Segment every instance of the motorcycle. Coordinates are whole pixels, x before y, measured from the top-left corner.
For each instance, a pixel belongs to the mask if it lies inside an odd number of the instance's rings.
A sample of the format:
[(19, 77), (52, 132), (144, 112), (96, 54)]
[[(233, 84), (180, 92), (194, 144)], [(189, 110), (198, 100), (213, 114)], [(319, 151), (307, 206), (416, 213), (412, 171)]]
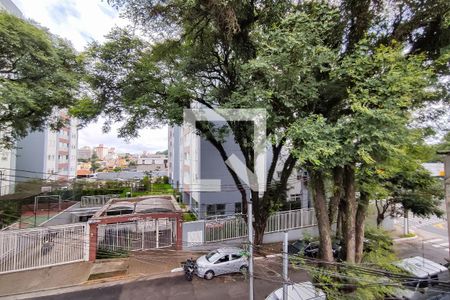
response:
[(194, 260), (191, 258), (186, 261), (183, 267), (185, 274), (185, 276), (186, 280), (191, 281), (192, 281), (194, 273), (195, 273), (197, 267), (196, 264), (195, 260)]

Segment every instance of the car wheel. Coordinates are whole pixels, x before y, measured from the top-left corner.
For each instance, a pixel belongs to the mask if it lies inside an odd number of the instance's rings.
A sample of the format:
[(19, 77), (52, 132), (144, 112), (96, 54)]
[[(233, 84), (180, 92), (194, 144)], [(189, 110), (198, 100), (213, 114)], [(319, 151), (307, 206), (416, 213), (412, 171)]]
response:
[(240, 271), (243, 275), (247, 275), (248, 273), (248, 267), (244, 265), (240, 267)]
[(204, 276), (205, 279), (209, 280), (213, 279), (214, 275), (214, 272), (210, 270), (211, 271), (207, 271)]

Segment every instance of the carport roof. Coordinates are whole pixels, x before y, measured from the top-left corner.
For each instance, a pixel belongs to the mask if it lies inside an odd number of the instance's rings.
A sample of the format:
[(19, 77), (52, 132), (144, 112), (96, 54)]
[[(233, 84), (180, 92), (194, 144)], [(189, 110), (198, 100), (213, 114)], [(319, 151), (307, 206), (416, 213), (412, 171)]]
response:
[(173, 197), (169, 196), (144, 196), (144, 197), (113, 199), (109, 200), (95, 215), (94, 217), (104, 217), (107, 211), (122, 210), (131, 210), (133, 214), (152, 213), (176, 212), (180, 212), (181, 210), (176, 202)]

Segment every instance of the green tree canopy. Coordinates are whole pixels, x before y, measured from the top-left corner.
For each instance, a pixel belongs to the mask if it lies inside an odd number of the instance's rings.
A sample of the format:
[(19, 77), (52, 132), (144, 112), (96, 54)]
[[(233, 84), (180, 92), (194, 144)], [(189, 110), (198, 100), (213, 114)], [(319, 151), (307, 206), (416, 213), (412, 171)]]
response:
[[(198, 106), (213, 108), (264, 108), (268, 111), (267, 134), (270, 138), (273, 156), (268, 168), (268, 192), (249, 195), (234, 172), (229, 170), (242, 197), (244, 214), (247, 199), (252, 198), (255, 216), (256, 243), (261, 242), (266, 220), (285, 192), (287, 180), (297, 163), (308, 168), (314, 180), (316, 213), (322, 238), (321, 244), (328, 252), (327, 260), (332, 260), (329, 222), (323, 185), (325, 176), (336, 169), (344, 170), (344, 183), (335, 186), (344, 190), (348, 238), (347, 249), (355, 249), (356, 181), (355, 173), (359, 166), (380, 164), (405, 141), (412, 111), (430, 100), (441, 99), (442, 91), (437, 78), (449, 71), (445, 67), (449, 44), (448, 1), (440, 0), (416, 1), (364, 1), (346, 0), (335, 2), (304, 1), (299, 4), (288, 1), (179, 1), (109, 0), (146, 33), (152, 33), (157, 27), (161, 37), (152, 43), (140, 39), (127, 30), (115, 29), (103, 44), (92, 44), (87, 53), (90, 70), (89, 81), (93, 87), (94, 99), (83, 101), (72, 112), (88, 121), (103, 113), (109, 118), (108, 122), (126, 121), (120, 132), (122, 136), (136, 135), (137, 129), (166, 122), (172, 124), (181, 122), (183, 108)], [(253, 172), (252, 125), (228, 121), (227, 127), (243, 155), (247, 167)], [(223, 159), (227, 159), (222, 137), (225, 131), (203, 124), (196, 128), (218, 151)], [(275, 169), (281, 165), (280, 179), (274, 176)]]
[(0, 145), (11, 146), (14, 141), (27, 135), (29, 131), (38, 130), (48, 125), (55, 129), (65, 123), (61, 117), (52, 115), (56, 109), (67, 108), (72, 105), (78, 95), (82, 70), (80, 59), (68, 42), (8, 13), (0, 12), (0, 126), (1, 138)]

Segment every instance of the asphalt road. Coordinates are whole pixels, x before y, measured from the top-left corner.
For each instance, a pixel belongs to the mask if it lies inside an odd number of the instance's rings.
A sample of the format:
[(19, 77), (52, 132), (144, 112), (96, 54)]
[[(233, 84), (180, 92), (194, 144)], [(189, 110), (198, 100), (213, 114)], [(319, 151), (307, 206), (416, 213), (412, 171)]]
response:
[(410, 222), (410, 227), (411, 231), (415, 232), (418, 238), (412, 240), (399, 242), (396, 246), (397, 253), (402, 257), (423, 256), (439, 263), (444, 263), (446, 262), (445, 258), (449, 258), (449, 245), (447, 225), (447, 221), (436, 217), (429, 218), (421, 218), (415, 217)]
[[(92, 288), (36, 298), (31, 298), (40, 300), (61, 299), (69, 300), (82, 299), (91, 300), (116, 299), (147, 299), (162, 300), (166, 299), (177, 300), (206, 299), (210, 300), (231, 299), (248, 299), (248, 280), (241, 274), (219, 276), (210, 281), (196, 277), (192, 282), (186, 281), (181, 273), (175, 277), (147, 280), (143, 279), (125, 283)], [(282, 267), (280, 258), (272, 258), (274, 259), (257, 262), (255, 268), (255, 299), (263, 299), (274, 290), (281, 287), (281, 271)], [(290, 270), (290, 279), (296, 282), (310, 280), (305, 272), (301, 271)]]

